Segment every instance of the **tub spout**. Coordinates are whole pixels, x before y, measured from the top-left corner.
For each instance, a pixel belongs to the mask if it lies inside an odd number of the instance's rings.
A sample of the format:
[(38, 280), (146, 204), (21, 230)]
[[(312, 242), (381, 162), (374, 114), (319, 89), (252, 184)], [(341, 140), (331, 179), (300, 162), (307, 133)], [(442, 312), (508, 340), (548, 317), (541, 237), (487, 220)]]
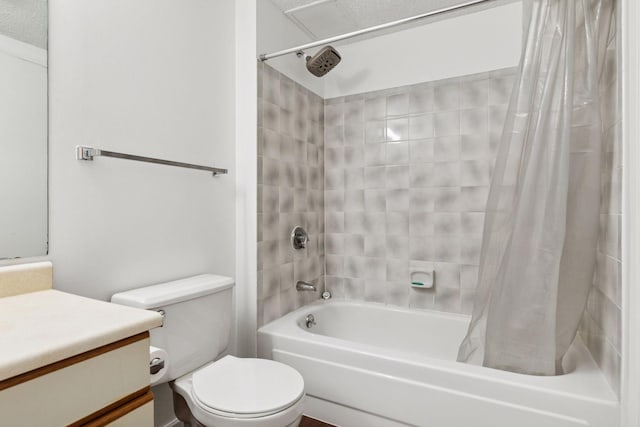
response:
[(296, 290), (299, 291), (317, 291), (316, 286), (310, 283), (302, 281), (298, 281), (296, 284)]

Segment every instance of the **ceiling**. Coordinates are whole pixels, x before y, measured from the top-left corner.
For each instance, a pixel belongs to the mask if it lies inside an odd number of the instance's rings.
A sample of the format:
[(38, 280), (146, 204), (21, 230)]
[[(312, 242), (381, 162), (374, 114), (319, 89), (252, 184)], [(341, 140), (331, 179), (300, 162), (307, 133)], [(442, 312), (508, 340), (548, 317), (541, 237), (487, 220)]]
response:
[(47, 39), (47, 0), (0, 0), (0, 34), (46, 49)]
[(314, 40), (318, 40), (337, 35), (405, 18), (466, 2), (462, 0), (271, 0), (283, 13)]

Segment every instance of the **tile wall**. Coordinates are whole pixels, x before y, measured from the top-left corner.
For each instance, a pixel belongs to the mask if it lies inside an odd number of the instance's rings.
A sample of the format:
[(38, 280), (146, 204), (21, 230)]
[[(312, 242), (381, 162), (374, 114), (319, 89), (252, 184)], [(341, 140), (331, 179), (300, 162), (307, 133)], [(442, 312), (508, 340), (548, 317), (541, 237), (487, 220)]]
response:
[[(259, 117), (258, 137), (258, 324), (263, 325), (319, 297), (317, 293), (295, 291), (295, 281), (302, 280), (313, 283), (322, 291), (324, 271), (323, 170), (324, 161), (323, 138), (323, 99), (265, 64), (259, 63), (258, 68)], [(311, 239), (306, 250), (295, 250), (291, 247), (290, 238), (291, 230), (299, 225), (306, 229)]]
[[(492, 168), (516, 71), (510, 69), (345, 97), (325, 100), (266, 65), (259, 64), (258, 319), (260, 326), (317, 298), (317, 294), (295, 292), (296, 280), (312, 281), (322, 290), (323, 281), (335, 297), (371, 301), (415, 308), (470, 313), (473, 305), (485, 208)], [(602, 80), (604, 131), (601, 220), (596, 273), (580, 333), (614, 390), (619, 393), (621, 357), (621, 191), (622, 169), (619, 61), (619, 38), (612, 28)], [(431, 290), (410, 288), (411, 271), (436, 270), (436, 286)], [(291, 230), (296, 224), (306, 227), (311, 237), (309, 249), (295, 252), (288, 243)]]
[[(477, 276), (485, 208), (491, 173), (516, 70), (510, 69), (334, 99), (325, 100), (325, 218), (326, 286), (335, 296), (426, 309), (471, 313)], [(410, 288), (410, 271), (436, 271), (436, 286), (432, 290)]]
[(621, 296), (622, 292), (621, 271), (622, 177), (622, 133), (620, 90), (620, 38), (615, 25), (611, 28), (606, 55), (604, 70), (601, 76), (601, 99), (604, 128), (603, 136), (604, 140), (602, 160), (602, 187), (600, 225), (596, 270), (594, 281), (581, 327), (581, 335), (594, 358), (600, 366), (615, 392), (620, 393), (621, 345)]

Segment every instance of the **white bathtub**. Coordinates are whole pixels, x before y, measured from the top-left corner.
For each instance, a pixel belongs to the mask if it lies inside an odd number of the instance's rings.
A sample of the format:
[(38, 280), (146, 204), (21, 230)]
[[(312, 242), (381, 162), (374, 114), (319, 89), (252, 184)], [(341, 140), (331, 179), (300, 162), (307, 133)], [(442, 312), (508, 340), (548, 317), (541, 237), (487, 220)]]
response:
[[(565, 359), (566, 375), (551, 377), (528, 376), (455, 362), (458, 346), (466, 331), (469, 317), (455, 314), (407, 310), (377, 304), (336, 301), (320, 301), (297, 310), (261, 328), (258, 332), (258, 356), (283, 362), (295, 368), (303, 375), (308, 398), (306, 414), (342, 427), (386, 427), (407, 425), (430, 427), (619, 427), (619, 402), (581, 341), (576, 340)], [(317, 324), (307, 330), (303, 321), (308, 314), (313, 314)]]

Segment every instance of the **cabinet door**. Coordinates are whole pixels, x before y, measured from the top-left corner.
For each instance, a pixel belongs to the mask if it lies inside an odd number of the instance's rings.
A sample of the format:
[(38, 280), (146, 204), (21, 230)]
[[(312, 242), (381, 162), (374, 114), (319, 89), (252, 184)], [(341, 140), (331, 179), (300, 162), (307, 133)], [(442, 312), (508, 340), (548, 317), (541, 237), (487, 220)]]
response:
[(86, 423), (122, 405), (126, 402), (144, 394), (149, 390), (149, 343), (148, 334), (142, 334), (73, 357), (2, 382), (0, 389), (0, 414), (2, 414), (2, 424), (14, 427), (53, 426), (63, 426)]

